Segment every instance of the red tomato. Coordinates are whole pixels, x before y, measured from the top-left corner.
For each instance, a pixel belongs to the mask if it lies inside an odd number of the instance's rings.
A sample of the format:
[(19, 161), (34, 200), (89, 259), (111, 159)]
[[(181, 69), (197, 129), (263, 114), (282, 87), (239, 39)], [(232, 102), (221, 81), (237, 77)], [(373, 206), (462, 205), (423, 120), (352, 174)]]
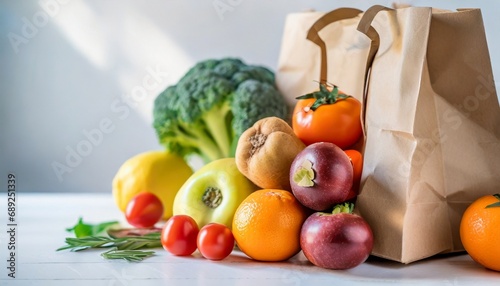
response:
[(347, 200), (350, 200), (356, 197), (359, 193), (360, 182), (362, 173), (363, 165), (362, 155), (359, 151), (352, 149), (343, 151), (348, 155), (350, 159), (353, 166), (353, 185), (352, 190), (351, 190)]
[(201, 228), (197, 238), (197, 245), (199, 250), (204, 257), (211, 260), (221, 260), (227, 257), (232, 251), (234, 247), (234, 238), (231, 230), (224, 225), (216, 223), (210, 223)]
[(307, 145), (318, 142), (330, 142), (335, 144), (344, 150), (356, 143), (362, 133), (360, 116), (361, 110), (361, 103), (356, 99), (346, 95), (338, 91), (337, 87), (334, 87), (333, 91), (329, 91), (325, 86), (321, 85), (321, 90), (308, 95), (299, 97), (293, 112), (292, 125), (295, 134)]
[(165, 224), (162, 229), (161, 238), (161, 242), (164, 249), (173, 254), (179, 256), (184, 256), (191, 255), (197, 248), (196, 242), (199, 230), (198, 226), (194, 219), (187, 215), (174, 215)]
[(159, 198), (155, 195), (151, 193), (147, 192), (142, 192), (133, 197), (127, 205), (125, 212), (125, 216), (128, 222), (132, 225), (139, 228), (146, 228), (154, 226), (161, 218), (163, 214), (163, 207), (162, 203)]

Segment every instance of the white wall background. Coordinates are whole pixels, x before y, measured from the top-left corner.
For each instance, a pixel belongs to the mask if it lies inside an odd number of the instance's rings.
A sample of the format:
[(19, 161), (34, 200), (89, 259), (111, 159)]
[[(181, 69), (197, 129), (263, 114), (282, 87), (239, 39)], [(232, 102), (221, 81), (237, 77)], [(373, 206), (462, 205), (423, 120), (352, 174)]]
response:
[[(265, 65), (274, 70), (277, 65), (284, 21), (287, 13), (312, 9), (326, 11), (341, 7), (353, 7), (365, 9), (374, 4), (390, 5), (393, 1), (375, 1), (239, 0), (209, 0), (91, 1), (69, 0), (12, 1), (0, 0), (0, 181), (4, 187), (8, 172), (16, 173), (18, 191), (83, 192), (110, 192), (112, 178), (120, 165), (131, 156), (147, 150), (160, 149), (151, 122), (152, 103), (157, 94), (167, 86), (173, 84), (196, 62), (204, 59), (230, 56), (239, 57), (248, 63)], [(448, 9), (475, 7), (482, 9), (495, 78), (500, 75), (500, 59), (496, 51), (500, 50), (500, 25), (498, 21), (499, 1), (419, 1), (402, 1), (417, 6), (431, 6)], [(67, 166), (66, 157), (76, 148), (86, 140), (89, 133), (95, 136), (87, 155), (72, 163), (67, 172), (57, 175), (52, 166), (57, 162)], [(220, 14), (214, 7), (214, 2), (233, 5), (232, 10)], [(96, 135), (99, 128), (103, 137)]]

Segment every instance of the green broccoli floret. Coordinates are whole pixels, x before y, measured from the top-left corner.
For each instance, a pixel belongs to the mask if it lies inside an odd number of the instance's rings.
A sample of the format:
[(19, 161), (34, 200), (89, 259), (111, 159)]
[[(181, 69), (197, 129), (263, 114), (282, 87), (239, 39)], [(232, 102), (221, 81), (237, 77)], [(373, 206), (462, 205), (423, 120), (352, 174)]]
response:
[(153, 125), (160, 143), (168, 150), (181, 156), (186, 157), (193, 155), (200, 155), (206, 163), (221, 158), (234, 156), (235, 147), (238, 139), (242, 133), (260, 119), (265, 117), (274, 116), (286, 119), (288, 112), (287, 104), (275, 85), (273, 72), (264, 67), (247, 65), (238, 59), (226, 58), (221, 60), (211, 59), (200, 62), (193, 67), (181, 78), (177, 84), (169, 87), (155, 98), (153, 114), (154, 120)]
[(236, 133), (241, 135), (245, 130), (253, 125), (258, 119), (274, 116), (286, 119), (288, 112), (288, 108), (283, 100), (277, 100), (277, 98), (282, 98), (282, 96), (275, 86), (266, 82), (261, 82), (252, 78), (241, 83), (236, 90), (231, 103), (231, 109), (234, 114), (236, 114), (232, 122), (233, 129)]

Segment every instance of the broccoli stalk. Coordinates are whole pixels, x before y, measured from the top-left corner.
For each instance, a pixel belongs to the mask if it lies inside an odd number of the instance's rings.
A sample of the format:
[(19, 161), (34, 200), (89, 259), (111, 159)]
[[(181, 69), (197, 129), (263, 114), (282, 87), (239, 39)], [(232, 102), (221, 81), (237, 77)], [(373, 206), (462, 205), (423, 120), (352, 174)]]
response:
[(231, 153), (232, 135), (227, 125), (226, 118), (230, 115), (231, 111), (230, 106), (228, 102), (224, 102), (221, 106), (217, 106), (204, 113), (201, 118), (201, 119), (205, 124), (207, 128), (207, 131), (211, 136), (217, 145), (221, 155), (217, 158), (210, 158), (210, 161), (221, 158), (229, 156)]
[[(178, 131), (175, 136), (175, 141), (177, 145), (183, 146), (182, 151), (180, 148), (175, 150), (182, 155), (189, 155), (190, 152), (187, 152), (183, 150), (196, 150), (192, 152), (199, 154), (205, 161), (211, 161), (223, 157), (224, 155), (210, 136), (209, 136), (201, 129), (193, 128), (196, 126), (181, 126), (180, 124)], [(169, 149), (167, 144), (167, 149)]]
[[(226, 120), (231, 114), (230, 105), (226, 102), (219, 106), (215, 106), (205, 113), (197, 120), (196, 124), (190, 124), (180, 120), (177, 120), (175, 116), (167, 116), (161, 119), (162, 125), (155, 124), (155, 126), (160, 142), (166, 149), (185, 157), (191, 154), (197, 154), (202, 157), (205, 162), (209, 162), (220, 158), (227, 157), (231, 150), (231, 141), (232, 135), (228, 129)], [(159, 114), (156, 118), (160, 118)]]

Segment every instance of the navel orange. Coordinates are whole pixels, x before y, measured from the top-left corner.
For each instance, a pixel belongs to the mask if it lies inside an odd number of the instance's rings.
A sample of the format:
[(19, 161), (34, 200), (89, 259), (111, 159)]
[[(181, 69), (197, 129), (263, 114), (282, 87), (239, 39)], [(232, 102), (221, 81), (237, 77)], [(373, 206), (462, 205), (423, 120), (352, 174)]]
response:
[(281, 261), (289, 259), (300, 251), (300, 233), (301, 227), (307, 216), (307, 211), (295, 198), (291, 192), (285, 190), (269, 189), (262, 189), (251, 194), (240, 204), (235, 213), (233, 221), (232, 229), (234, 237), (239, 248), (247, 255), (251, 258), (261, 261)]
[(492, 270), (500, 271), (500, 194), (484, 196), (476, 200), (467, 208), (462, 217), (460, 227), (460, 235), (463, 246), (473, 260), (485, 267)]

